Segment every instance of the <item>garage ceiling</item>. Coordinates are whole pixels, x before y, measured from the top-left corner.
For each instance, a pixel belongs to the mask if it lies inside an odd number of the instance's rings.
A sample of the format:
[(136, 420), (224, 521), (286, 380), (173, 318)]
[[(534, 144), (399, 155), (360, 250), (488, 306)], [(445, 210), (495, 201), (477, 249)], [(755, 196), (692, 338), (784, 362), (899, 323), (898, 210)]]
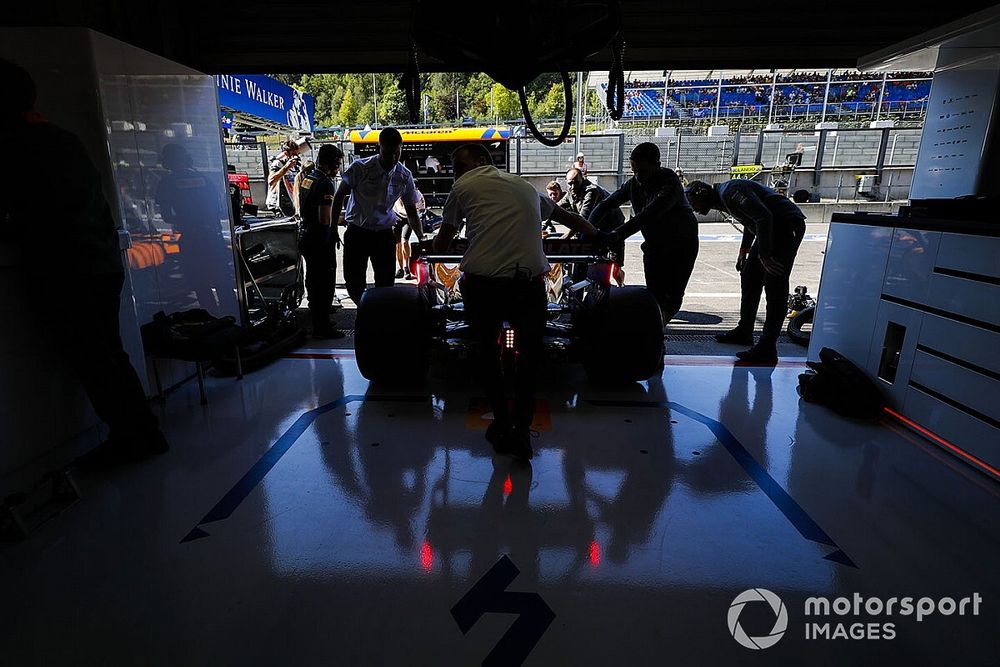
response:
[[(359, 0), (355, 3), (290, 0), (179, 1), (138, 3), (133, 0), (33, 0), (5, 9), (2, 25), (40, 25), (87, 26), (205, 72), (275, 73), (401, 71), (406, 62), (413, 2), (396, 0)], [(814, 68), (853, 67), (860, 57), (995, 4), (960, 0), (943, 3), (887, 2), (736, 2), (721, 0), (704, 5), (688, 2), (621, 0), (622, 26), (627, 45), (625, 69)], [(495, 4), (506, 14), (528, 17), (532, 6), (543, 7), (554, 25), (559, 25), (561, 0), (545, 3), (511, 2)], [(441, 26), (454, 31), (482, 30), (459, 11), (438, 18)], [(421, 70), (468, 71), (480, 68), (461, 62), (442, 63), (423, 57)], [(610, 66), (610, 53), (606, 48), (586, 60), (583, 69), (602, 70)], [(518, 48), (517, 36), (510, 36), (510, 49)]]

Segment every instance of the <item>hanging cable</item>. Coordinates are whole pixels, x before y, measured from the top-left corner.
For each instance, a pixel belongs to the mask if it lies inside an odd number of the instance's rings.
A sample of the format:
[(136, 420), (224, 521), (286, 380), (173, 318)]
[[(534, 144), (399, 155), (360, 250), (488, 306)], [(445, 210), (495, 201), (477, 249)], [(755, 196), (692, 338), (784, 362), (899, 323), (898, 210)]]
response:
[(420, 77), (417, 59), (417, 47), (415, 41), (411, 41), (408, 65), (397, 85), (403, 91), (411, 124), (418, 124), (420, 120), (420, 114), (421, 90)]
[(543, 136), (534, 123), (529, 110), (525, 87), (518, 88), (518, 94), (525, 122), (533, 137), (542, 144), (551, 147), (560, 146), (568, 136), (573, 118), (573, 94), (571, 81), (567, 70), (563, 69), (561, 73), (565, 100), (565, 113), (563, 126), (558, 138), (552, 139)]
[(625, 88), (624, 59), (625, 42), (619, 33), (613, 40), (611, 47), (612, 62), (608, 77), (608, 83), (606, 93), (606, 105), (611, 119), (617, 121), (621, 119), (624, 114)]

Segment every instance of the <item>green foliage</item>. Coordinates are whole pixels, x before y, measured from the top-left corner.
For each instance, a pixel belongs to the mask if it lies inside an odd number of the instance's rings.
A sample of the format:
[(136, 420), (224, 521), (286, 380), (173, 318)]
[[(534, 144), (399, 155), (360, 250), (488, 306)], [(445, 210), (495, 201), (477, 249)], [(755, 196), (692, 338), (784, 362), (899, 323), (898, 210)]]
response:
[(395, 81), (390, 81), (383, 88), (378, 99), (378, 111), (379, 123), (385, 125), (399, 125), (409, 123), (408, 112), (403, 91), (397, 86)]
[(565, 104), (563, 87), (561, 83), (557, 83), (551, 85), (547, 92), (534, 101), (534, 104), (529, 103), (529, 108), (532, 112), (533, 117), (539, 120), (549, 118), (562, 117), (565, 113)]
[(516, 93), (508, 90), (502, 85), (498, 83), (494, 83), (492, 87), (493, 104), (495, 105), (495, 115), (501, 119), (513, 119), (521, 116), (520, 102)]
[[(501, 122), (522, 117), (517, 94), (496, 83), (484, 73), (429, 73), (421, 75), (422, 92), (428, 99), (428, 120), (432, 123), (459, 123), (465, 117), (471, 117), (480, 122), (492, 122), (498, 117)], [(374, 122), (373, 76), (365, 73), (332, 74), (271, 75), (287, 84), (294, 86), (314, 96), (316, 101), (316, 120), (319, 125), (363, 126)], [(382, 73), (374, 76), (374, 90), (378, 90), (377, 107), (379, 125), (409, 124), (404, 93), (398, 87), (400, 74)], [(529, 108), (537, 118), (555, 118), (563, 116), (564, 107), (561, 79), (558, 74), (543, 74), (527, 86)], [(588, 108), (597, 109), (599, 102), (594, 91), (589, 91)], [(424, 119), (423, 103), (421, 99), (420, 122)], [(456, 108), (456, 91), (458, 95), (458, 104)]]
[(344, 93), (341, 105), (338, 112), (338, 119), (341, 125), (348, 126), (352, 125), (355, 121), (359, 107), (354, 99), (352, 90), (349, 87)]

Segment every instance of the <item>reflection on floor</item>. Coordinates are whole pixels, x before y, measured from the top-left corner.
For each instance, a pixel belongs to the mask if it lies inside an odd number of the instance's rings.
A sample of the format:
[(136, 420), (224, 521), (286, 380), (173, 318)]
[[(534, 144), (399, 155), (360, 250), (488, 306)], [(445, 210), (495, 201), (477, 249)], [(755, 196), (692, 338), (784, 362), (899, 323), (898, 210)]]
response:
[[(468, 665), (743, 664), (998, 664), (999, 488), (948, 456), (890, 424), (856, 424), (799, 401), (794, 389), (802, 363), (793, 360), (774, 368), (733, 367), (727, 358), (671, 357), (661, 378), (613, 391), (590, 386), (574, 366), (547, 369), (531, 466), (493, 457), (483, 437), (484, 412), (459, 363), (423, 386), (400, 392), (372, 387), (359, 375), (351, 352), (308, 349), (242, 379), (210, 378), (208, 407), (199, 406), (196, 387), (185, 387), (167, 401), (162, 418), (175, 449), (156, 460), (82, 480), (85, 499), (24, 543), (2, 547), (0, 579), (5, 600), (1, 613), (4, 664), (215, 665)], [(979, 614), (876, 615), (864, 611), (806, 617), (806, 598), (960, 598), (982, 595)]]

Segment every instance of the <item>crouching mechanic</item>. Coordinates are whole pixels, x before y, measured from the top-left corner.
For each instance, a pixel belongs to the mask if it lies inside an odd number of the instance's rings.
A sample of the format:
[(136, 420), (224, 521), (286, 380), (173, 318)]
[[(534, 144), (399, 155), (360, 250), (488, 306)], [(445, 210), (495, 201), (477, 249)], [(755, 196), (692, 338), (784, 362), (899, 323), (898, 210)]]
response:
[(302, 220), (300, 248), (306, 265), (305, 283), (312, 322), (312, 335), (316, 338), (333, 339), (342, 338), (345, 334), (330, 323), (330, 313), (335, 293), (336, 265), (336, 249), (341, 243), (337, 226), (333, 223), (332, 212), (335, 189), (333, 179), (342, 164), (343, 155), (340, 149), (331, 143), (320, 147), (314, 167), (302, 179), (300, 185), (300, 208)]
[[(444, 208), (442, 226), (434, 242), (434, 251), (443, 254), (465, 221), (469, 244), (460, 265), (463, 275), (460, 284), (467, 320), (477, 341), (478, 353), (478, 374), (484, 383), (495, 418), (485, 434), (496, 452), (526, 460), (531, 458), (530, 429), (534, 415), (536, 373), (541, 361), (547, 310), (544, 276), (550, 269), (539, 232), (542, 219), (551, 216), (554, 220), (590, 237), (597, 236), (597, 230), (578, 215), (557, 207), (549, 198), (538, 194), (531, 185), (518, 176), (502, 172), (494, 167), (489, 152), (482, 145), (470, 144), (458, 148), (453, 155), (455, 181)], [(505, 320), (514, 328), (519, 352), (514, 381), (514, 415), (510, 414), (505, 394), (498, 339)]]
[[(734, 179), (714, 186), (701, 181), (693, 181), (687, 189), (687, 197), (697, 213), (706, 214), (713, 209), (729, 213), (744, 226), (744, 234), (736, 266), (741, 275), (741, 296), (740, 319), (736, 328), (716, 337), (719, 342), (752, 345), (750, 349), (736, 353), (741, 360), (763, 363), (777, 363), (776, 345), (787, 311), (790, 272), (805, 230), (805, 215), (792, 201), (760, 183), (744, 179)], [(754, 346), (753, 331), (762, 291), (766, 296), (766, 313), (762, 334)]]
[(598, 204), (589, 216), (589, 220), (604, 229), (604, 219), (626, 202), (632, 202), (633, 215), (628, 222), (602, 235), (610, 247), (614, 248), (637, 231), (641, 231), (644, 239), (641, 245), (646, 284), (660, 305), (663, 323), (665, 327), (681, 308), (685, 290), (693, 270), (699, 248), (697, 220), (676, 174), (670, 169), (661, 166), (659, 149), (654, 143), (644, 142), (634, 148), (630, 156), (630, 164), (634, 175), (616, 191)]

